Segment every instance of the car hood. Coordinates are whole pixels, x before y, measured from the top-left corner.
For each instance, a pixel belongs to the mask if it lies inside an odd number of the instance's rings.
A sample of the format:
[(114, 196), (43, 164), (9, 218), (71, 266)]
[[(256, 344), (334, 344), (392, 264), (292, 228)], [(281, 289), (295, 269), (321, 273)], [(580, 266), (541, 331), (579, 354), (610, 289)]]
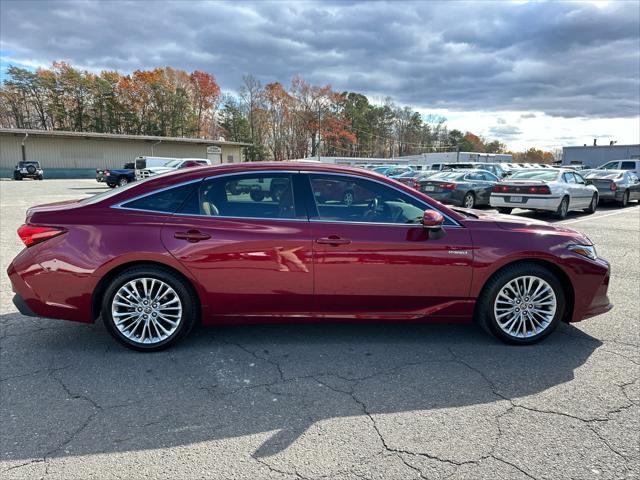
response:
[(501, 230), (529, 232), (539, 234), (553, 234), (571, 237), (584, 244), (593, 244), (587, 236), (577, 231), (560, 224), (556, 224), (536, 219), (508, 215), (455, 208), (456, 211), (470, 214), (478, 219), (472, 217), (474, 221), (490, 222)]

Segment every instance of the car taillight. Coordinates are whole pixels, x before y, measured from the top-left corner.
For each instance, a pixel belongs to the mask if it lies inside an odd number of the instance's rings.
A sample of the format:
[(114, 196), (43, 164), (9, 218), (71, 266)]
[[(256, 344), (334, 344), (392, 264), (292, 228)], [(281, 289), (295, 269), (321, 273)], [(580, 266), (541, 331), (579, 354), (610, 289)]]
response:
[(445, 189), (452, 190), (456, 189), (456, 184), (452, 183), (448, 183), (441, 186), (441, 188)]
[(61, 234), (66, 230), (54, 227), (44, 227), (28, 225), (23, 225), (18, 228), (17, 232), (24, 244), (28, 247), (45, 241)]
[(493, 185), (492, 190), (493, 193), (505, 193), (509, 191), (509, 187), (503, 185), (499, 185), (495, 184), (497, 185)]
[(547, 185), (543, 185), (541, 186), (534, 186), (528, 187), (527, 191), (528, 193), (537, 194), (551, 194), (550, 189)]
[(104, 170), (104, 172), (103, 172), (105, 176), (109, 176), (110, 175), (110, 171), (108, 170)]
[(610, 185), (610, 190), (612, 191), (616, 191), (617, 189), (617, 184), (615, 182), (611, 182)]

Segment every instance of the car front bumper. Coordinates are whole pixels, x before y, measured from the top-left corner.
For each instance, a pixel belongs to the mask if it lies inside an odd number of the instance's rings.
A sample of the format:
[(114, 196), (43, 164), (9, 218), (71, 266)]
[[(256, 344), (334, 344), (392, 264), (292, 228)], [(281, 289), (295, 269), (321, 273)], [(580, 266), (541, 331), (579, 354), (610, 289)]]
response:
[[(537, 210), (554, 211), (558, 209), (561, 199), (559, 196), (547, 196), (537, 195), (539, 196), (526, 195), (497, 194), (493, 193), (490, 198), (490, 206), (498, 208), (517, 208)], [(520, 201), (511, 201), (511, 197), (520, 197)]]

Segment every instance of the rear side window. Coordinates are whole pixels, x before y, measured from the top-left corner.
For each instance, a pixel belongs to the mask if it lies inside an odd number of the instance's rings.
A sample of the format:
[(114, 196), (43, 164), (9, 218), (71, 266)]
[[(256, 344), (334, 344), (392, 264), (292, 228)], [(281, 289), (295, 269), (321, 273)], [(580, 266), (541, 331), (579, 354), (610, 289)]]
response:
[(121, 205), (124, 208), (165, 213), (173, 213), (177, 211), (195, 187), (198, 182), (193, 182), (188, 184), (183, 185), (158, 191), (130, 201)]
[(636, 168), (636, 163), (632, 161), (625, 161), (621, 162), (621, 169), (624, 170), (635, 170)]
[(185, 204), (180, 213), (185, 214), (218, 217), (225, 217), (259, 219), (290, 219), (303, 218), (300, 209), (296, 210), (294, 199), (292, 175), (288, 174), (272, 173), (256, 173), (225, 176), (209, 179), (204, 181), (198, 190)]

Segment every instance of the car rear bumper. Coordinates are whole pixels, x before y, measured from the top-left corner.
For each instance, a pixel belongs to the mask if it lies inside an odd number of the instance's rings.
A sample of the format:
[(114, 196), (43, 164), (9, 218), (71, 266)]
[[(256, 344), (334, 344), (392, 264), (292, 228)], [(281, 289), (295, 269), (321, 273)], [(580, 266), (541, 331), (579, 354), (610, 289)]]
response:
[[(497, 194), (493, 193), (490, 198), (490, 204), (492, 207), (503, 208), (517, 208), (538, 210), (555, 211), (557, 210), (561, 199), (559, 196), (539, 196), (523, 195)], [(521, 201), (511, 201), (511, 196), (521, 197)]]

